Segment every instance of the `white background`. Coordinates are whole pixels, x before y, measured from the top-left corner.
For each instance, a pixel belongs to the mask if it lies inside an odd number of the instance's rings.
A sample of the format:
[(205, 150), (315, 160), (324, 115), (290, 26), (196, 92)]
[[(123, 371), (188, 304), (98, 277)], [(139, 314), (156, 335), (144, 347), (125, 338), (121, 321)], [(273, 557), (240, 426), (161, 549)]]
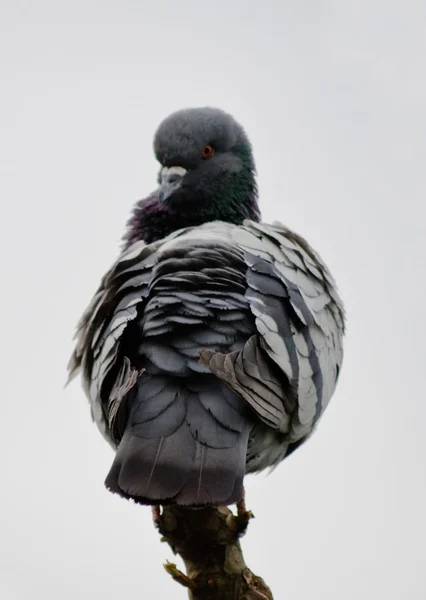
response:
[(280, 220), (310, 240), (332, 269), (347, 307), (348, 327), (345, 362), (338, 389), (315, 437), (268, 477), (248, 478), (248, 504), (256, 516), (243, 543), (248, 565), (271, 585), (276, 599), (417, 600), (426, 598), (425, 376), (426, 320), (425, 315), (426, 3), (384, 0), (166, 1), (0, 1), (1, 108), (0, 113), (1, 372), (0, 595), (3, 600), (51, 599), (186, 598), (163, 570), (162, 563), (173, 556), (152, 527), (150, 512), (109, 494), (102, 485), (113, 455), (91, 422), (87, 403), (78, 382), (63, 392), (74, 327), (105, 271), (114, 260), (132, 203), (155, 188), (157, 167), (152, 154), (152, 135), (159, 122), (170, 112), (186, 106), (213, 105), (233, 113), (245, 127), (254, 145), (264, 221)]

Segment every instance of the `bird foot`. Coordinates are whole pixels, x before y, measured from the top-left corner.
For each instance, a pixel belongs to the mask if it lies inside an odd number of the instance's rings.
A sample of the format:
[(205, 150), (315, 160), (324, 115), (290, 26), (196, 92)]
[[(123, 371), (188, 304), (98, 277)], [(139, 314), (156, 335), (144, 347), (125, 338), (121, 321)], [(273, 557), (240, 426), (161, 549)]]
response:
[(244, 494), (240, 501), (236, 503), (237, 511), (237, 515), (230, 515), (230, 518), (228, 522), (228, 526), (239, 535), (241, 536), (245, 534), (250, 520), (255, 517), (251, 510), (247, 510), (245, 502), (245, 498)]
[(157, 529), (160, 529), (161, 525), (161, 509), (159, 505), (152, 505), (151, 508), (152, 516), (154, 524)]
[(152, 505), (151, 507), (152, 517), (154, 525), (159, 532), (161, 536), (160, 541), (162, 542), (166, 542), (167, 540), (165, 536), (164, 537), (164, 532), (163, 515), (161, 511), (161, 507), (158, 505)]

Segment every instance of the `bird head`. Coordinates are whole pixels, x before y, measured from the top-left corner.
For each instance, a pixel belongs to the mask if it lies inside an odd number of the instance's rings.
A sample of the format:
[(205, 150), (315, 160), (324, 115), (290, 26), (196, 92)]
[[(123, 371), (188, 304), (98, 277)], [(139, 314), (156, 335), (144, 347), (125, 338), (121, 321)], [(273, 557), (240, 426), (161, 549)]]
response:
[(154, 136), (154, 153), (160, 165), (158, 180), (159, 187), (152, 195), (137, 204), (125, 238), (129, 244), (139, 239), (151, 242), (183, 227), (198, 225), (210, 221), (220, 220), (240, 225), (246, 219), (259, 220), (254, 161), (250, 142), (244, 130), (232, 116), (219, 109), (206, 107), (183, 109), (171, 114), (161, 122)]

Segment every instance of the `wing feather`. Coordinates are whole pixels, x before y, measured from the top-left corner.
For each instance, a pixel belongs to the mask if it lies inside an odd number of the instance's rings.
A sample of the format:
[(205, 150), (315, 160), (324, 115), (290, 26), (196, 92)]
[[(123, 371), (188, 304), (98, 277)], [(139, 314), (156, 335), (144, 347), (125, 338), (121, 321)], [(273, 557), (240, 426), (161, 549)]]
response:
[[(282, 371), (296, 391), (297, 410), (292, 416), (289, 440), (294, 442), (309, 434), (326, 407), (334, 391), (343, 356), (342, 343), (344, 332), (344, 312), (342, 302), (337, 292), (333, 278), (317, 253), (312, 250), (305, 240), (277, 222), (273, 226), (246, 221), (245, 229), (253, 234), (251, 238), (245, 233), (241, 240), (246, 253), (248, 291), (246, 295), (250, 302), (264, 350)], [(274, 426), (283, 431), (283, 424), (277, 421)]]
[[(147, 246), (139, 241), (123, 253), (103, 278), (99, 287), (78, 325), (76, 335), (77, 341), (75, 349), (68, 366), (70, 381), (81, 371), (83, 385), (91, 407), (92, 416), (105, 438), (114, 445), (118, 440), (111, 439), (111, 432), (118, 414), (122, 399), (136, 382), (140, 373), (130, 362), (128, 357), (120, 355), (120, 343), (124, 332), (129, 322), (137, 316), (138, 306), (148, 295), (152, 269), (157, 261), (156, 251), (159, 244)], [(104, 386), (108, 376), (115, 368), (115, 376), (110, 383), (108, 391), (104, 393)]]

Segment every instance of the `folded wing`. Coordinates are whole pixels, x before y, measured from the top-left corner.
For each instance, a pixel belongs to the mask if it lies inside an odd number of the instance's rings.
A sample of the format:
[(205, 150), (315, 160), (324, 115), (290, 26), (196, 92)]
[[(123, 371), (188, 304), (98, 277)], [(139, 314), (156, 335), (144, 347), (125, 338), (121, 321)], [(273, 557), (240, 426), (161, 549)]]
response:
[(206, 351), (202, 353), (202, 360), (217, 376), (241, 394), (265, 424), (282, 433), (290, 444), (307, 437), (324, 411), (335, 389), (343, 357), (342, 340), (344, 332), (344, 315), (343, 306), (330, 273), (320, 258), (310, 247), (305, 240), (278, 223), (271, 225), (247, 222), (244, 227), (233, 229), (233, 241), (244, 250), (247, 267), (247, 297), (256, 322), (257, 334), (250, 338), (241, 352), (223, 354)]

